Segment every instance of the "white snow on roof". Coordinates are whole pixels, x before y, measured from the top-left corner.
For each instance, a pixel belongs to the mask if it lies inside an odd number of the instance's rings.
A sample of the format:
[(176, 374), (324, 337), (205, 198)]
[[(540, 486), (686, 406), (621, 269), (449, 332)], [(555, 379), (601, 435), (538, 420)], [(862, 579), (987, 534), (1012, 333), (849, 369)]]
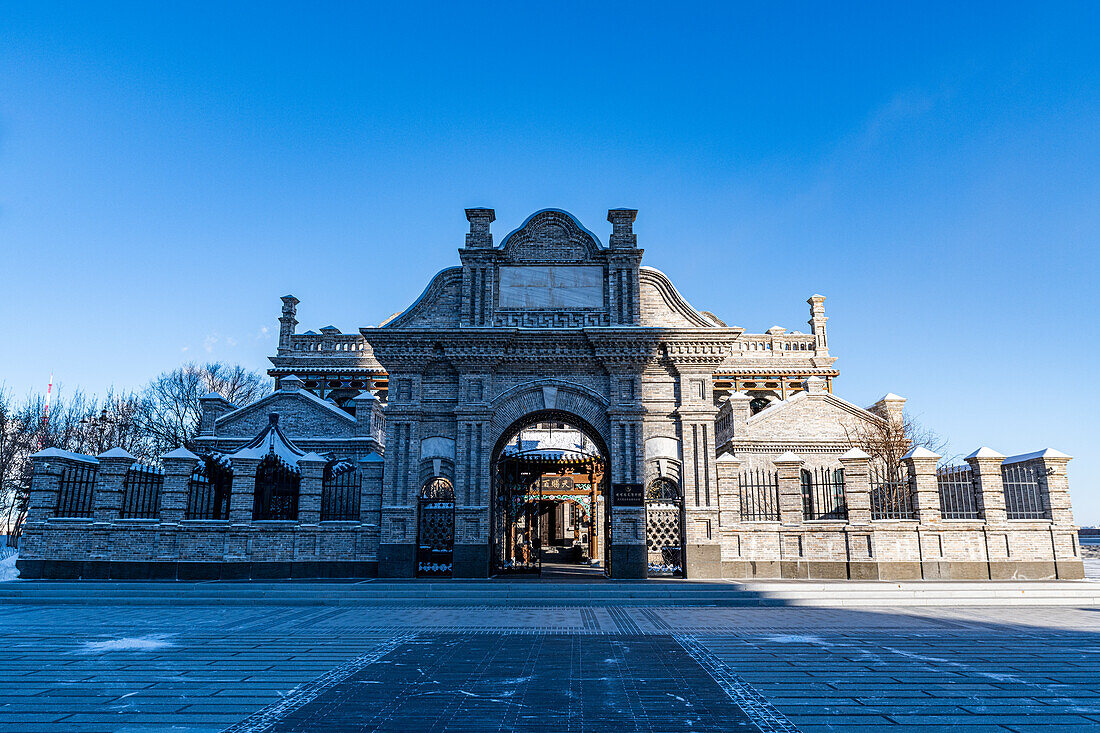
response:
[(1005, 458), (1004, 455), (988, 447), (984, 446), (965, 457), (968, 458)]
[(1070, 459), (1073, 457), (1060, 451), (1051, 448), (1047, 448), (1042, 450), (1034, 452), (1012, 456), (1005, 459), (1003, 463), (1007, 464), (1027, 461), (1041, 458), (1064, 459)]
[(121, 458), (136, 460), (134, 456), (124, 449), (120, 447), (114, 447), (96, 456), (100, 459)]
[(162, 459), (181, 458), (188, 458), (198, 460), (198, 456), (183, 446), (180, 447), (162, 456)]
[(64, 458), (96, 464), (100, 462), (95, 458), (90, 456), (56, 448), (48, 448), (37, 452), (30, 457), (35, 458)]

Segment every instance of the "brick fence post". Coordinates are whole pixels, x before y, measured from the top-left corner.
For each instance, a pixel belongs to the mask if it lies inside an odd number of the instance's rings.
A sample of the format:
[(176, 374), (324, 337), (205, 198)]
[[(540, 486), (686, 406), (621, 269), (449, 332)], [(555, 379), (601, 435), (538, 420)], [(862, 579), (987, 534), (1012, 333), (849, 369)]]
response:
[(298, 515), (298, 521), (304, 524), (316, 524), (320, 522), (321, 516), (321, 503), (323, 487), (323, 478), (326, 459), (315, 453), (309, 453), (297, 460), (300, 473)]
[(32, 455), (32, 480), (28, 498), (27, 523), (40, 521), (55, 516), (59, 496), (61, 477), (64, 465), (47, 450)]
[(795, 526), (802, 525), (804, 521), (800, 471), (803, 464), (803, 460), (793, 453), (789, 451), (772, 460), (778, 472), (778, 492), (780, 519), (783, 525), (790, 525)]
[(1066, 526), (1073, 527), (1074, 523), (1068, 485), (1068, 463), (1072, 457), (1059, 451), (1049, 448), (1039, 453), (1035, 461), (1041, 484), (1045, 489), (1043, 497), (1043, 506), (1055, 526)]
[(941, 521), (941, 507), (936, 469), (937, 463), (941, 456), (924, 447), (914, 447), (903, 456), (902, 461), (907, 467), (913, 482), (915, 508), (918, 521), (922, 524), (937, 523)]
[(382, 499), (382, 486), (384, 465), (384, 459), (376, 453), (371, 453), (358, 460), (358, 468), (361, 478), (360, 521), (380, 528), (380, 519)]
[(977, 497), (983, 517), (988, 525), (1003, 525), (1007, 522), (1003, 482), (1001, 468), (1005, 456), (987, 447), (981, 447), (965, 459), (971, 467), (977, 486)]
[(246, 524), (251, 522), (253, 516), (256, 474), (261, 459), (240, 457), (231, 459), (233, 472), (233, 476), (229, 509), (229, 519), (232, 524)]
[(164, 468), (164, 475), (162, 487), (160, 517), (163, 522), (179, 522), (186, 518), (191, 476), (201, 459), (185, 447), (181, 447), (161, 457), (161, 461)]
[(136, 458), (122, 448), (116, 447), (98, 455), (99, 464), (94, 495), (94, 518), (99, 522), (108, 522), (120, 517), (127, 475)]
[(871, 514), (870, 455), (858, 448), (854, 447), (838, 458), (844, 469), (844, 489), (849, 523), (855, 525), (868, 525), (871, 520)]
[(716, 459), (716, 471), (718, 491), (719, 513), (719, 527), (731, 527), (739, 523), (741, 519), (741, 514), (739, 484), (741, 461), (731, 453), (725, 453)]

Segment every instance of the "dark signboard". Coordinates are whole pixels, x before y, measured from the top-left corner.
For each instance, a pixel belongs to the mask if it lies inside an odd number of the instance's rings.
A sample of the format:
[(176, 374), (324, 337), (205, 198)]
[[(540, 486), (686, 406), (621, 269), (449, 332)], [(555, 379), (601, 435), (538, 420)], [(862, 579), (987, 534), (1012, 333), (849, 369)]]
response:
[(612, 485), (612, 505), (619, 507), (644, 507), (644, 499), (643, 484), (639, 483), (616, 483)]

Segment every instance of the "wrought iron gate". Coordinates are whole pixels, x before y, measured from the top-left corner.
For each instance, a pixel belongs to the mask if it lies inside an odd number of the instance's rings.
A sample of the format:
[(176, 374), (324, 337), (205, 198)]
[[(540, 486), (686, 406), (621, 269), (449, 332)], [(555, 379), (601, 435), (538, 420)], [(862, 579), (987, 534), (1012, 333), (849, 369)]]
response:
[(453, 571), (454, 519), (455, 512), (454, 491), (451, 482), (444, 478), (432, 478), (422, 488), (418, 502), (418, 559), (417, 571), (419, 575), (430, 576), (451, 576)]
[(542, 541), (539, 517), (541, 505), (541, 489), (538, 482), (524, 481), (517, 470), (504, 469), (497, 472), (492, 514), (493, 520), (493, 570), (495, 574), (510, 573), (541, 573), (541, 549)]
[(683, 502), (682, 495), (676, 483), (666, 478), (658, 478), (651, 483), (646, 492), (646, 535), (648, 570), (649, 576), (676, 576), (683, 577)]

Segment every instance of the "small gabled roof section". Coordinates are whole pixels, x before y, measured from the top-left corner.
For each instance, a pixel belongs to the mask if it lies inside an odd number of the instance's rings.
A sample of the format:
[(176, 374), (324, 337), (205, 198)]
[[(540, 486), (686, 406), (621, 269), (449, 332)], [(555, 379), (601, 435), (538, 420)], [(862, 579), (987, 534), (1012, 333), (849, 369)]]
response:
[(817, 392), (801, 391), (787, 399), (774, 402), (764, 409), (748, 418), (747, 424), (751, 425), (769, 418), (784, 410), (808, 400), (822, 400), (859, 417), (880, 423), (884, 423), (884, 418), (828, 392)]
[(276, 412), (269, 416), (269, 423), (259, 435), (247, 444), (235, 452), (229, 455), (230, 459), (244, 458), (261, 459), (272, 454), (276, 456), (289, 465), (296, 467), (299, 460), (308, 454), (296, 446), (283, 434), (278, 424), (279, 416)]
[[(306, 389), (290, 389), (288, 384), (288, 388), (275, 391), (253, 403), (224, 414), (218, 417), (216, 424), (221, 425), (240, 417), (244, 412), (256, 410), (280, 398), (285, 398), (291, 395), (299, 397), (323, 408), (336, 416), (349, 423), (355, 423), (356, 419), (334, 404), (321, 399)], [(295, 383), (301, 381), (293, 375), (289, 375)], [(287, 384), (285, 376), (282, 383)]]

